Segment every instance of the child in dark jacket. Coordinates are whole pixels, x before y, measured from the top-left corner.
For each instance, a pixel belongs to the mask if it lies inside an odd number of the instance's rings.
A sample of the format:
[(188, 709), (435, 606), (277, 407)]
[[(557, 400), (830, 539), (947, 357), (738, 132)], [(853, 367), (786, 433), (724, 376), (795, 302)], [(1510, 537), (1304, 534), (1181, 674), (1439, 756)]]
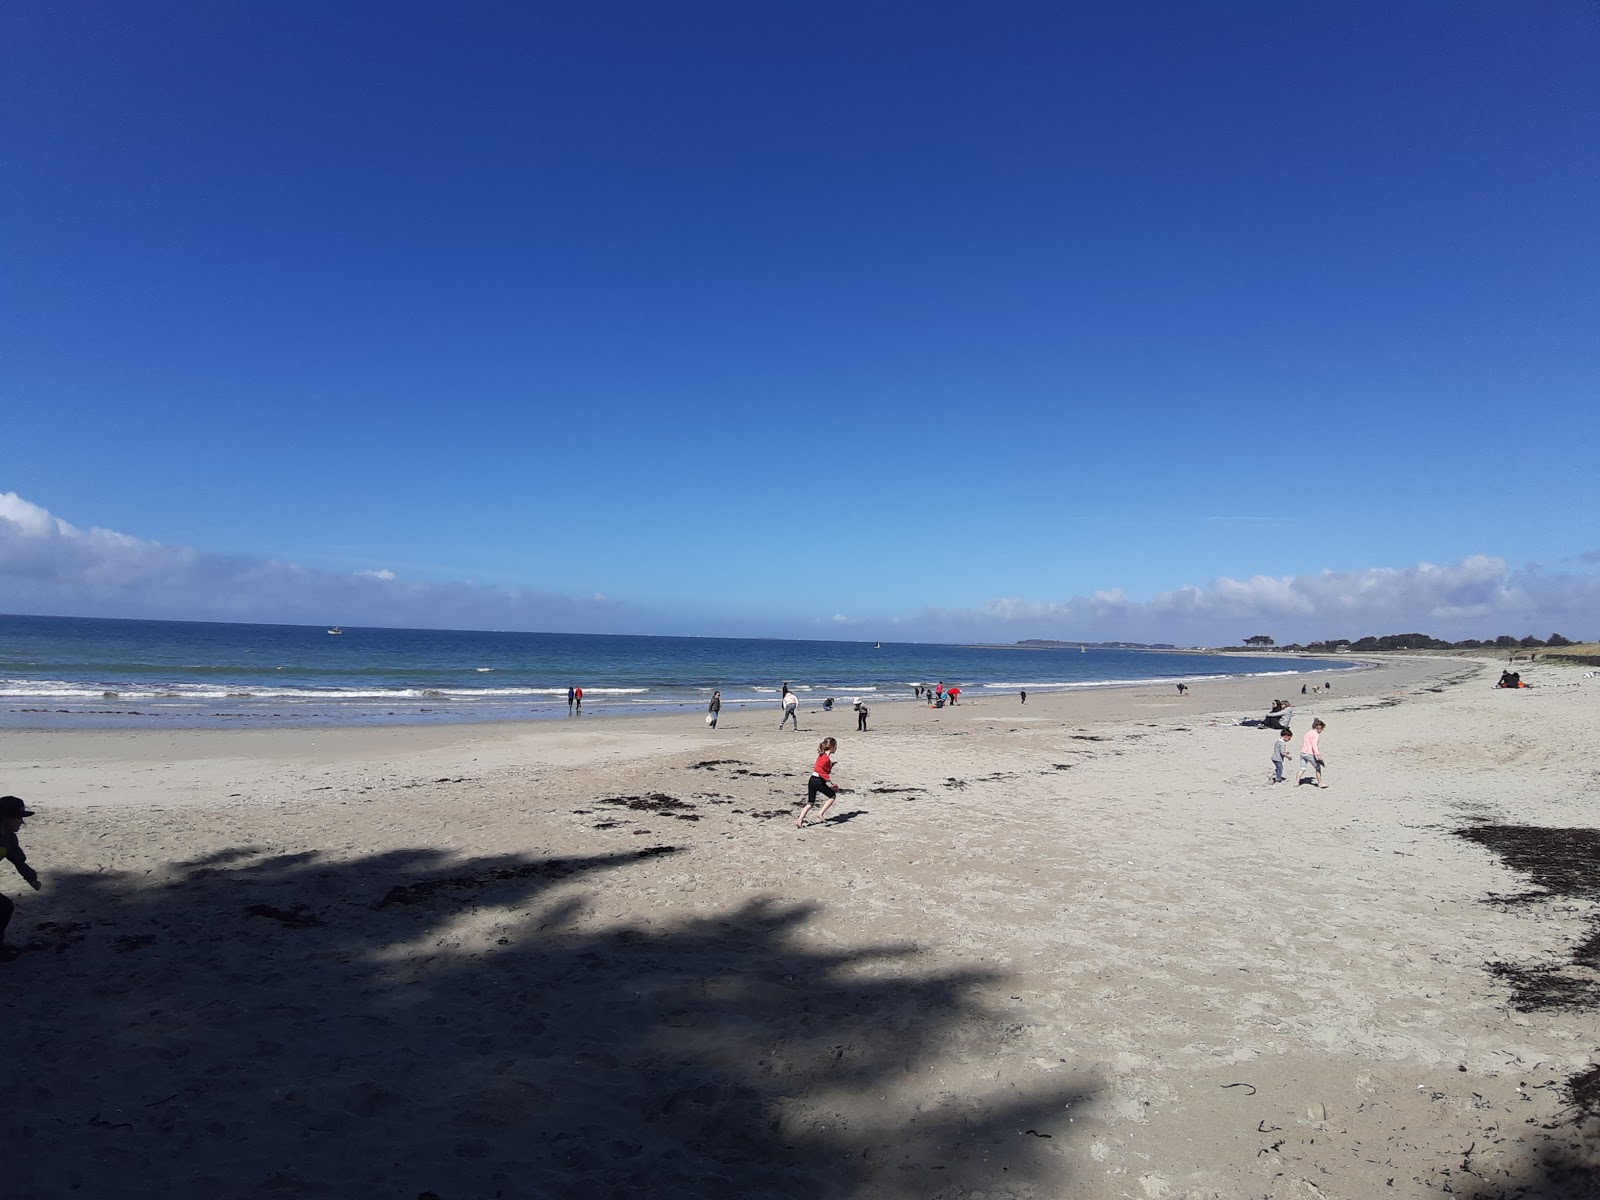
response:
[[(35, 890), (39, 890), (41, 885), (37, 874), (28, 863), (17, 837), (25, 818), (34, 815), (17, 796), (0, 796), (0, 857), (10, 862), (25, 881)], [(4, 945), (4, 935), (15, 908), (14, 902), (0, 894), (0, 961), (5, 961), (15, 956), (15, 952)]]

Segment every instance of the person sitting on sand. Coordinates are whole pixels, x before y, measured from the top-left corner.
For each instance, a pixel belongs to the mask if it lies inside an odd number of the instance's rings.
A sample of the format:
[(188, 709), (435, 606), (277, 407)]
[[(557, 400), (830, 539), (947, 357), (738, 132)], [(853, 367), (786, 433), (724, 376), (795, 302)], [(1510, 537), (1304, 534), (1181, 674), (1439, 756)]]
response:
[(1272, 709), (1262, 719), (1260, 723), (1261, 727), (1280, 730), (1289, 730), (1291, 726), (1293, 711), (1292, 707), (1284, 700), (1275, 700)]
[(819, 823), (825, 821), (829, 810), (837, 797), (837, 790), (831, 783), (831, 771), (833, 766), (832, 753), (838, 749), (835, 738), (827, 737), (820, 742), (813, 772), (808, 781), (807, 801), (796, 823), (797, 830), (805, 826), (806, 818), (817, 801), (819, 792), (829, 797), (819, 810)]

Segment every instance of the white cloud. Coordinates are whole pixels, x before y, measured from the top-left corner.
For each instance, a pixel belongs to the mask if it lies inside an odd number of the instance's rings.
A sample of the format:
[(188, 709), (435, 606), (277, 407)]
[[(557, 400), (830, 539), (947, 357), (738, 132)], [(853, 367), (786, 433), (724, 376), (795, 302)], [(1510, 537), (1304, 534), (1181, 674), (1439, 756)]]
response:
[[(1226, 644), (1264, 633), (1281, 643), (1415, 631), (1448, 638), (1562, 634), (1583, 640), (1600, 634), (1600, 576), (1508, 565), (1503, 559), (1473, 555), (1458, 562), (1277, 577), (1222, 578), (1136, 601), (1117, 588), (1052, 601), (1003, 596), (972, 610), (927, 609), (897, 616), (793, 621), (791, 631), (800, 637), (821, 627), (893, 626), (901, 639), (1011, 642), (1025, 638)], [(423, 583), (402, 580), (390, 569), (335, 573), (284, 562), (209, 555), (100, 528), (79, 528), (13, 493), (0, 493), (0, 611), (108, 616), (505, 629), (661, 633), (683, 621), (628, 606), (601, 595), (571, 596), (529, 589), (492, 588), (467, 582)], [(765, 637), (785, 630), (780, 613), (765, 618), (698, 620), (699, 632), (743, 632)]]
[(1600, 576), (1547, 573), (1536, 567), (1513, 571), (1503, 559), (1473, 555), (1455, 564), (1324, 572), (1290, 577), (1219, 578), (1204, 586), (1186, 586), (1137, 602), (1116, 589), (1055, 602), (1002, 597), (972, 611), (923, 610), (916, 622), (941, 636), (1010, 640), (1031, 637), (1230, 645), (1260, 632), (1285, 642), (1420, 631), (1445, 638), (1561, 633), (1580, 638), (1594, 634), (1600, 607)]
[(144, 540), (101, 528), (81, 529), (13, 493), (0, 493), (0, 611), (74, 615), (288, 622), (602, 631), (617, 628), (625, 613), (603, 597), (572, 597), (530, 589), (500, 589), (461, 583), (409, 583), (388, 569), (341, 573), (313, 570), (293, 563), (218, 556)]

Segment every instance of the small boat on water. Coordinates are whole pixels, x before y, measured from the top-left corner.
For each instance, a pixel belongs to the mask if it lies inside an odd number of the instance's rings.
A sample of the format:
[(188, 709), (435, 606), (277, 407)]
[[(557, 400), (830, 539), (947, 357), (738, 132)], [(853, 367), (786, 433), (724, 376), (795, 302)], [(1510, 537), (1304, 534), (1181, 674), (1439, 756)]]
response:
[(326, 632), (330, 635), (337, 636), (342, 635), (345, 631), (340, 627), (331, 627), (333, 628), (328, 628)]
[(875, 642), (875, 649), (877, 648), (881, 648), (881, 642)]

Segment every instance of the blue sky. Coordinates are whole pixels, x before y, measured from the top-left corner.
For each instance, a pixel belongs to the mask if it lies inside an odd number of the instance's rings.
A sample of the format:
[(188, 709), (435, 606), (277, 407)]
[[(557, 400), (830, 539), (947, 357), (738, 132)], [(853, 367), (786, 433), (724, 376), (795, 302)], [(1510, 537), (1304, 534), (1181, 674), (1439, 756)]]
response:
[(1600, 370), (1600, 10), (1590, 3), (672, 4), (158, 3), (8, 6), (0, 16), (0, 255), (0, 610), (621, 631), (860, 637), (1303, 638), (1389, 632), (1599, 634), (1595, 470)]

